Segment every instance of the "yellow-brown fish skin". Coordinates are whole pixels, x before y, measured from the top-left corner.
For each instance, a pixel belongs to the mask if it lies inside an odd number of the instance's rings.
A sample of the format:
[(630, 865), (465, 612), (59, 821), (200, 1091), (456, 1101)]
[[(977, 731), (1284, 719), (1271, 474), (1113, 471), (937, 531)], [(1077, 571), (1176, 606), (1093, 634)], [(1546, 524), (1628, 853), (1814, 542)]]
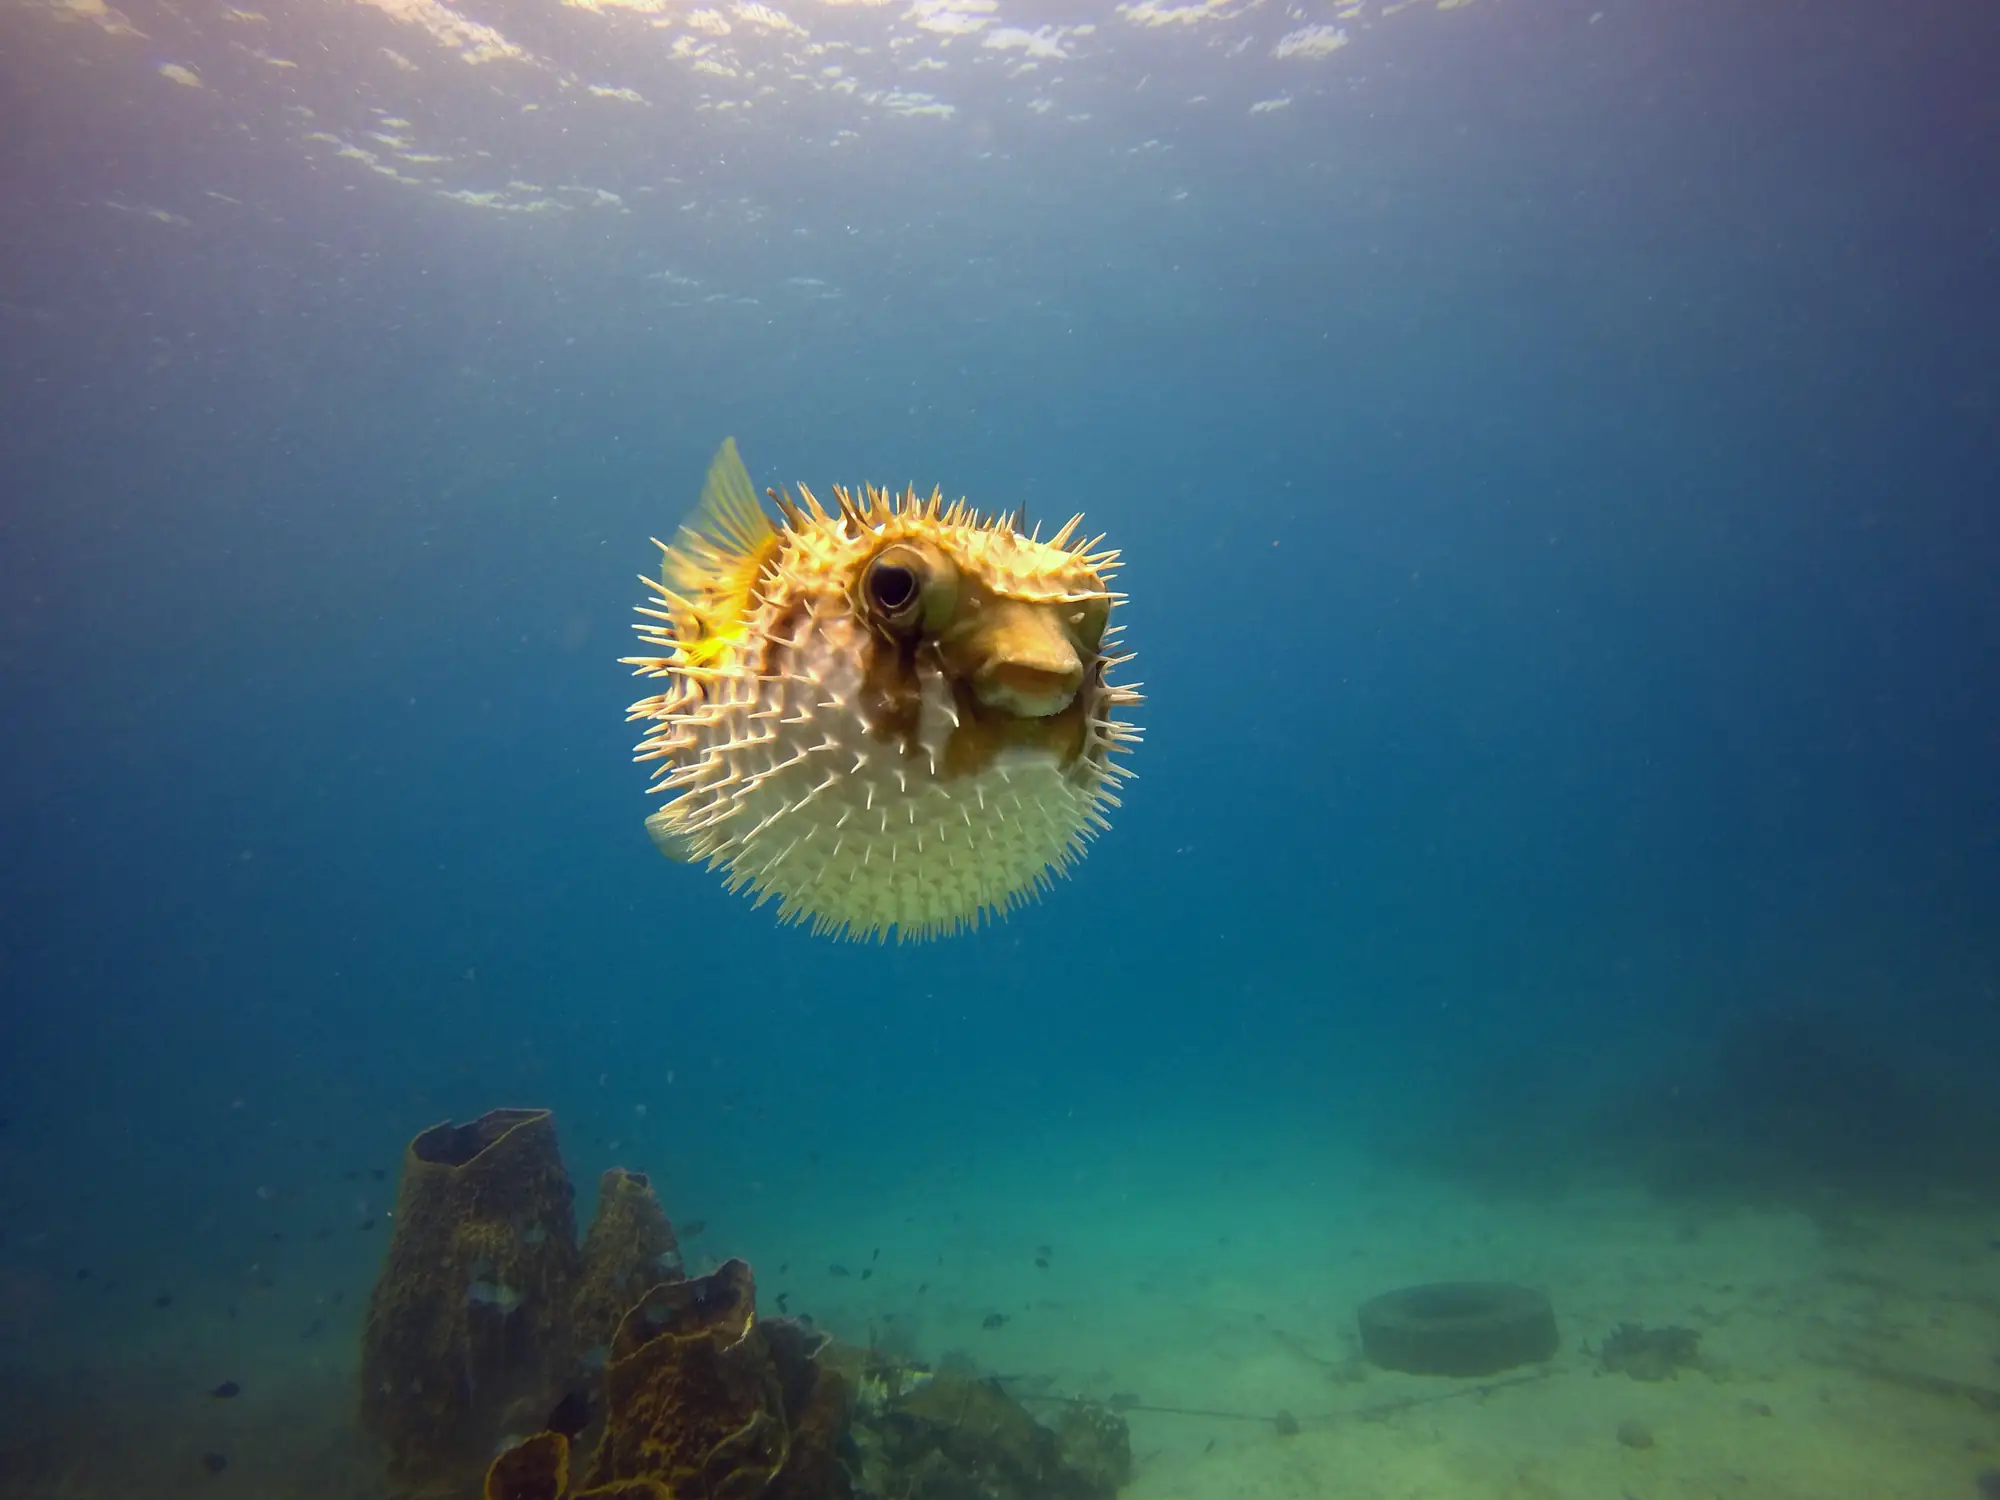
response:
[(780, 919), (855, 938), (931, 938), (974, 926), (1048, 887), (1101, 828), (1127, 770), (1115, 759), (1139, 734), (1113, 715), (1140, 696), (1108, 675), (1130, 657), (1106, 655), (1119, 596), (1105, 586), (1117, 555), (1074, 540), (1079, 517), (1045, 542), (934, 493), (835, 490), (831, 510), (801, 485), (798, 500), (770, 491), (782, 519), (775, 527), (757, 504), (732, 443), (722, 447), (698, 513), (665, 554), (640, 635), (653, 654), (625, 659), (667, 689), (632, 706), (631, 718), (649, 723), (638, 758), (661, 763), (654, 789), (672, 797), (646, 824), (663, 851), (721, 870), (729, 886), (778, 903)]

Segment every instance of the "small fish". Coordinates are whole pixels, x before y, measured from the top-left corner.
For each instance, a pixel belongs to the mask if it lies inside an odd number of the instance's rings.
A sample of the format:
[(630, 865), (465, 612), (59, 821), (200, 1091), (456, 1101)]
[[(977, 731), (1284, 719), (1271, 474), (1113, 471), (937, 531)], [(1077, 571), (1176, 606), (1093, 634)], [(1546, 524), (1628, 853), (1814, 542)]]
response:
[(1053, 1255), (1053, 1251), (1051, 1246), (1045, 1244), (1035, 1247), (1035, 1254), (1039, 1257), (1045, 1259), (1051, 1259)]
[(544, 1424), (545, 1430), (556, 1432), (571, 1440), (578, 1438), (589, 1425), (591, 1418), (591, 1407), (588, 1394), (579, 1389), (571, 1389), (550, 1413)]
[(367, 1217), (362, 1220), (358, 1226), (359, 1232), (366, 1232), (370, 1231), (375, 1227), (376, 1221), (374, 1217)]
[(348, 1169), (342, 1173), (341, 1180), (345, 1182), (352, 1182), (358, 1180), (360, 1174), (358, 1169)]
[(708, 1226), (704, 1220), (697, 1219), (684, 1222), (679, 1226), (677, 1232), (680, 1238), (691, 1239), (701, 1236)]
[(1138, 1394), (1131, 1392), (1114, 1392), (1106, 1402), (1107, 1408), (1116, 1414), (1133, 1409), (1142, 1403)]
[(836, 1263), (828, 1266), (828, 1274), (834, 1277), (843, 1278), (851, 1276), (850, 1271), (842, 1265)]
[(164, 1309), (170, 1306), (174, 1300), (173, 1294), (169, 1292), (164, 1292), (155, 1296), (151, 1305), (156, 1309)]
[(89, 1268), (84, 1267), (76, 1269), (75, 1278), (79, 1282), (87, 1280), (91, 1277), (92, 1273)]
[(377, 1182), (383, 1181), (386, 1176), (386, 1170), (378, 1167), (370, 1169), (370, 1175), (372, 1179)]
[(302, 1341), (309, 1341), (319, 1336), (324, 1330), (325, 1324), (323, 1319), (316, 1317), (310, 1321), (302, 1331), (300, 1337)]
[(217, 1399), (233, 1399), (241, 1393), (241, 1384), (234, 1380), (227, 1380), (209, 1389), (207, 1393), (210, 1397)]
[(926, 1293), (928, 1289), (928, 1282), (918, 1284), (917, 1295), (922, 1295)]
[(209, 1451), (202, 1455), (201, 1463), (206, 1472), (212, 1475), (219, 1475), (228, 1467), (228, 1458), (223, 1454), (216, 1451)]
[(779, 1293), (774, 1300), (782, 1316), (788, 1314), (788, 1293)]
[(1286, 1437), (1297, 1436), (1301, 1430), (1299, 1420), (1288, 1410), (1280, 1409), (1273, 1418), (1274, 1427), (1278, 1435)]
[(870, 1259), (872, 1264), (879, 1261), (880, 1251), (880, 1247), (878, 1246), (872, 1250)]
[(873, 1266), (862, 1269), (859, 1275), (860, 1280), (865, 1281), (871, 1278), (873, 1274)]
[(1037, 1268), (1045, 1270), (1049, 1269), (1050, 1263), (1048, 1257), (1039, 1255), (1034, 1258), (1034, 1263)]
[(1003, 1313), (993, 1312), (985, 1316), (981, 1325), (983, 1329), (988, 1331), (1002, 1329), (1009, 1321), (1009, 1316)]

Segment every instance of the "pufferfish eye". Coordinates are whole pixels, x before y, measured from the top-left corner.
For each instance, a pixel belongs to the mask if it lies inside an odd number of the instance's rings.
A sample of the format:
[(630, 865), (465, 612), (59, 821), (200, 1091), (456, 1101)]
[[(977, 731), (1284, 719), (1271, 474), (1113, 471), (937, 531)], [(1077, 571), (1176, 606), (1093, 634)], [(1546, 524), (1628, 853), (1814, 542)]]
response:
[(957, 606), (958, 572), (951, 560), (938, 549), (921, 543), (894, 543), (873, 558), (864, 573), (862, 590), (868, 609), (880, 622), (899, 634), (940, 631), (948, 624)]
[(878, 559), (870, 571), (868, 582), (871, 602), (885, 615), (895, 616), (906, 610), (918, 595), (919, 588), (915, 572), (903, 564)]

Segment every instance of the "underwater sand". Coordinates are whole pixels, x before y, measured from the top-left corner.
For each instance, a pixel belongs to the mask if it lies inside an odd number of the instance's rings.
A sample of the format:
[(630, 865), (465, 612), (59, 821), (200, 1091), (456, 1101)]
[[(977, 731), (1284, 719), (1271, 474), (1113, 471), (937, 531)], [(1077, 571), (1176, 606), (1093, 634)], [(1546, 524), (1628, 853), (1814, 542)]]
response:
[[(1985, 1210), (1799, 1212), (1681, 1206), (1618, 1190), (1507, 1202), (1292, 1138), (1193, 1136), (1181, 1142), (1051, 1130), (970, 1162), (870, 1166), (868, 1181), (817, 1179), (712, 1212), (710, 1228), (686, 1247), (695, 1270), (730, 1252), (752, 1259), (767, 1311), (779, 1293), (847, 1339), (874, 1340), (930, 1360), (959, 1352), (1010, 1383), (1035, 1409), (1071, 1393), (1127, 1401), (1137, 1467), (1131, 1500), (1229, 1500), (1233, 1497), (1764, 1497), (1971, 1498), (1978, 1471), (1999, 1464), (2000, 1354), (2000, 1216)], [(97, 1332), (62, 1361), (55, 1328), (9, 1339), (0, 1493), (249, 1496), (371, 1495), (368, 1461), (348, 1426), (358, 1298), (218, 1316), (195, 1291), (188, 1315)], [(1365, 1297), (1409, 1282), (1500, 1278), (1541, 1286), (1554, 1297), (1564, 1344), (1551, 1365), (1483, 1382), (1394, 1375), (1359, 1366), (1352, 1313)], [(1703, 1367), (1654, 1384), (1599, 1372), (1589, 1349), (1622, 1321), (1699, 1329)], [(201, 1392), (241, 1374), (243, 1397), (219, 1403)], [(1654, 1444), (1634, 1449), (1618, 1441), (1623, 1423), (1643, 1423)], [(200, 1470), (204, 1450), (229, 1455), (222, 1475)], [(1296, 1435), (1278, 1432), (1278, 1411), (1296, 1416)]]

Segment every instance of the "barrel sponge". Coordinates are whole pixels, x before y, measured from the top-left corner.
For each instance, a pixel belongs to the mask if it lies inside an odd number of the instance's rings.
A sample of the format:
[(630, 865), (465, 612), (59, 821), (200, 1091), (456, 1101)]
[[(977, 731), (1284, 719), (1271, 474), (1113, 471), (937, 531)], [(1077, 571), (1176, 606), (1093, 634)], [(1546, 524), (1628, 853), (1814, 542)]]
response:
[(847, 1371), (820, 1357), (830, 1346), (827, 1338), (799, 1321), (784, 1318), (761, 1320), (757, 1327), (771, 1353), (779, 1375), (790, 1436), (790, 1453), (767, 1493), (767, 1500), (851, 1500), (860, 1459), (851, 1429), (856, 1407), (855, 1386)]
[(622, 1317), (657, 1283), (685, 1279), (681, 1256), (671, 1224), (645, 1175), (615, 1167), (602, 1175), (594, 1216), (583, 1246), (581, 1277), (576, 1291), (572, 1320), (578, 1349), (586, 1350), (609, 1345)]
[(756, 1319), (754, 1278), (747, 1263), (732, 1259), (707, 1276), (654, 1285), (624, 1317), (614, 1334), (604, 1373), (606, 1429), (590, 1465), (589, 1482), (597, 1487), (634, 1476), (658, 1479), (672, 1495), (718, 1500), (843, 1500), (852, 1493), (845, 1461), (849, 1408), (841, 1376), (815, 1359), (822, 1340), (785, 1320), (764, 1324)]
[(502, 1452), (488, 1469), (483, 1488), (483, 1500), (564, 1500), (568, 1495), (569, 1443), (564, 1434), (544, 1430)]
[(735, 1500), (761, 1495), (783, 1464), (789, 1447), (782, 1388), (764, 1340), (755, 1334), (754, 1279), (747, 1263), (732, 1259), (709, 1275), (655, 1286), (620, 1320), (603, 1374), (607, 1426), (589, 1471), (592, 1485), (642, 1475), (662, 1480), (671, 1493)]
[(607, 1486), (576, 1492), (569, 1488), (570, 1445), (564, 1434), (544, 1430), (500, 1454), (488, 1469), (483, 1490), (484, 1500), (672, 1500), (672, 1496), (657, 1480), (646, 1478), (616, 1481)]
[(392, 1237), (363, 1329), (361, 1370), (363, 1422), (382, 1440), (398, 1476), (416, 1483), (463, 1471), (468, 1458), (483, 1465), (502, 1433), (549, 1409), (569, 1373), (574, 1345), (569, 1322), (579, 1266), (573, 1219), (573, 1191), (559, 1155), (552, 1115), (546, 1110), (500, 1109), (462, 1126), (445, 1122), (416, 1136), (405, 1153)]

